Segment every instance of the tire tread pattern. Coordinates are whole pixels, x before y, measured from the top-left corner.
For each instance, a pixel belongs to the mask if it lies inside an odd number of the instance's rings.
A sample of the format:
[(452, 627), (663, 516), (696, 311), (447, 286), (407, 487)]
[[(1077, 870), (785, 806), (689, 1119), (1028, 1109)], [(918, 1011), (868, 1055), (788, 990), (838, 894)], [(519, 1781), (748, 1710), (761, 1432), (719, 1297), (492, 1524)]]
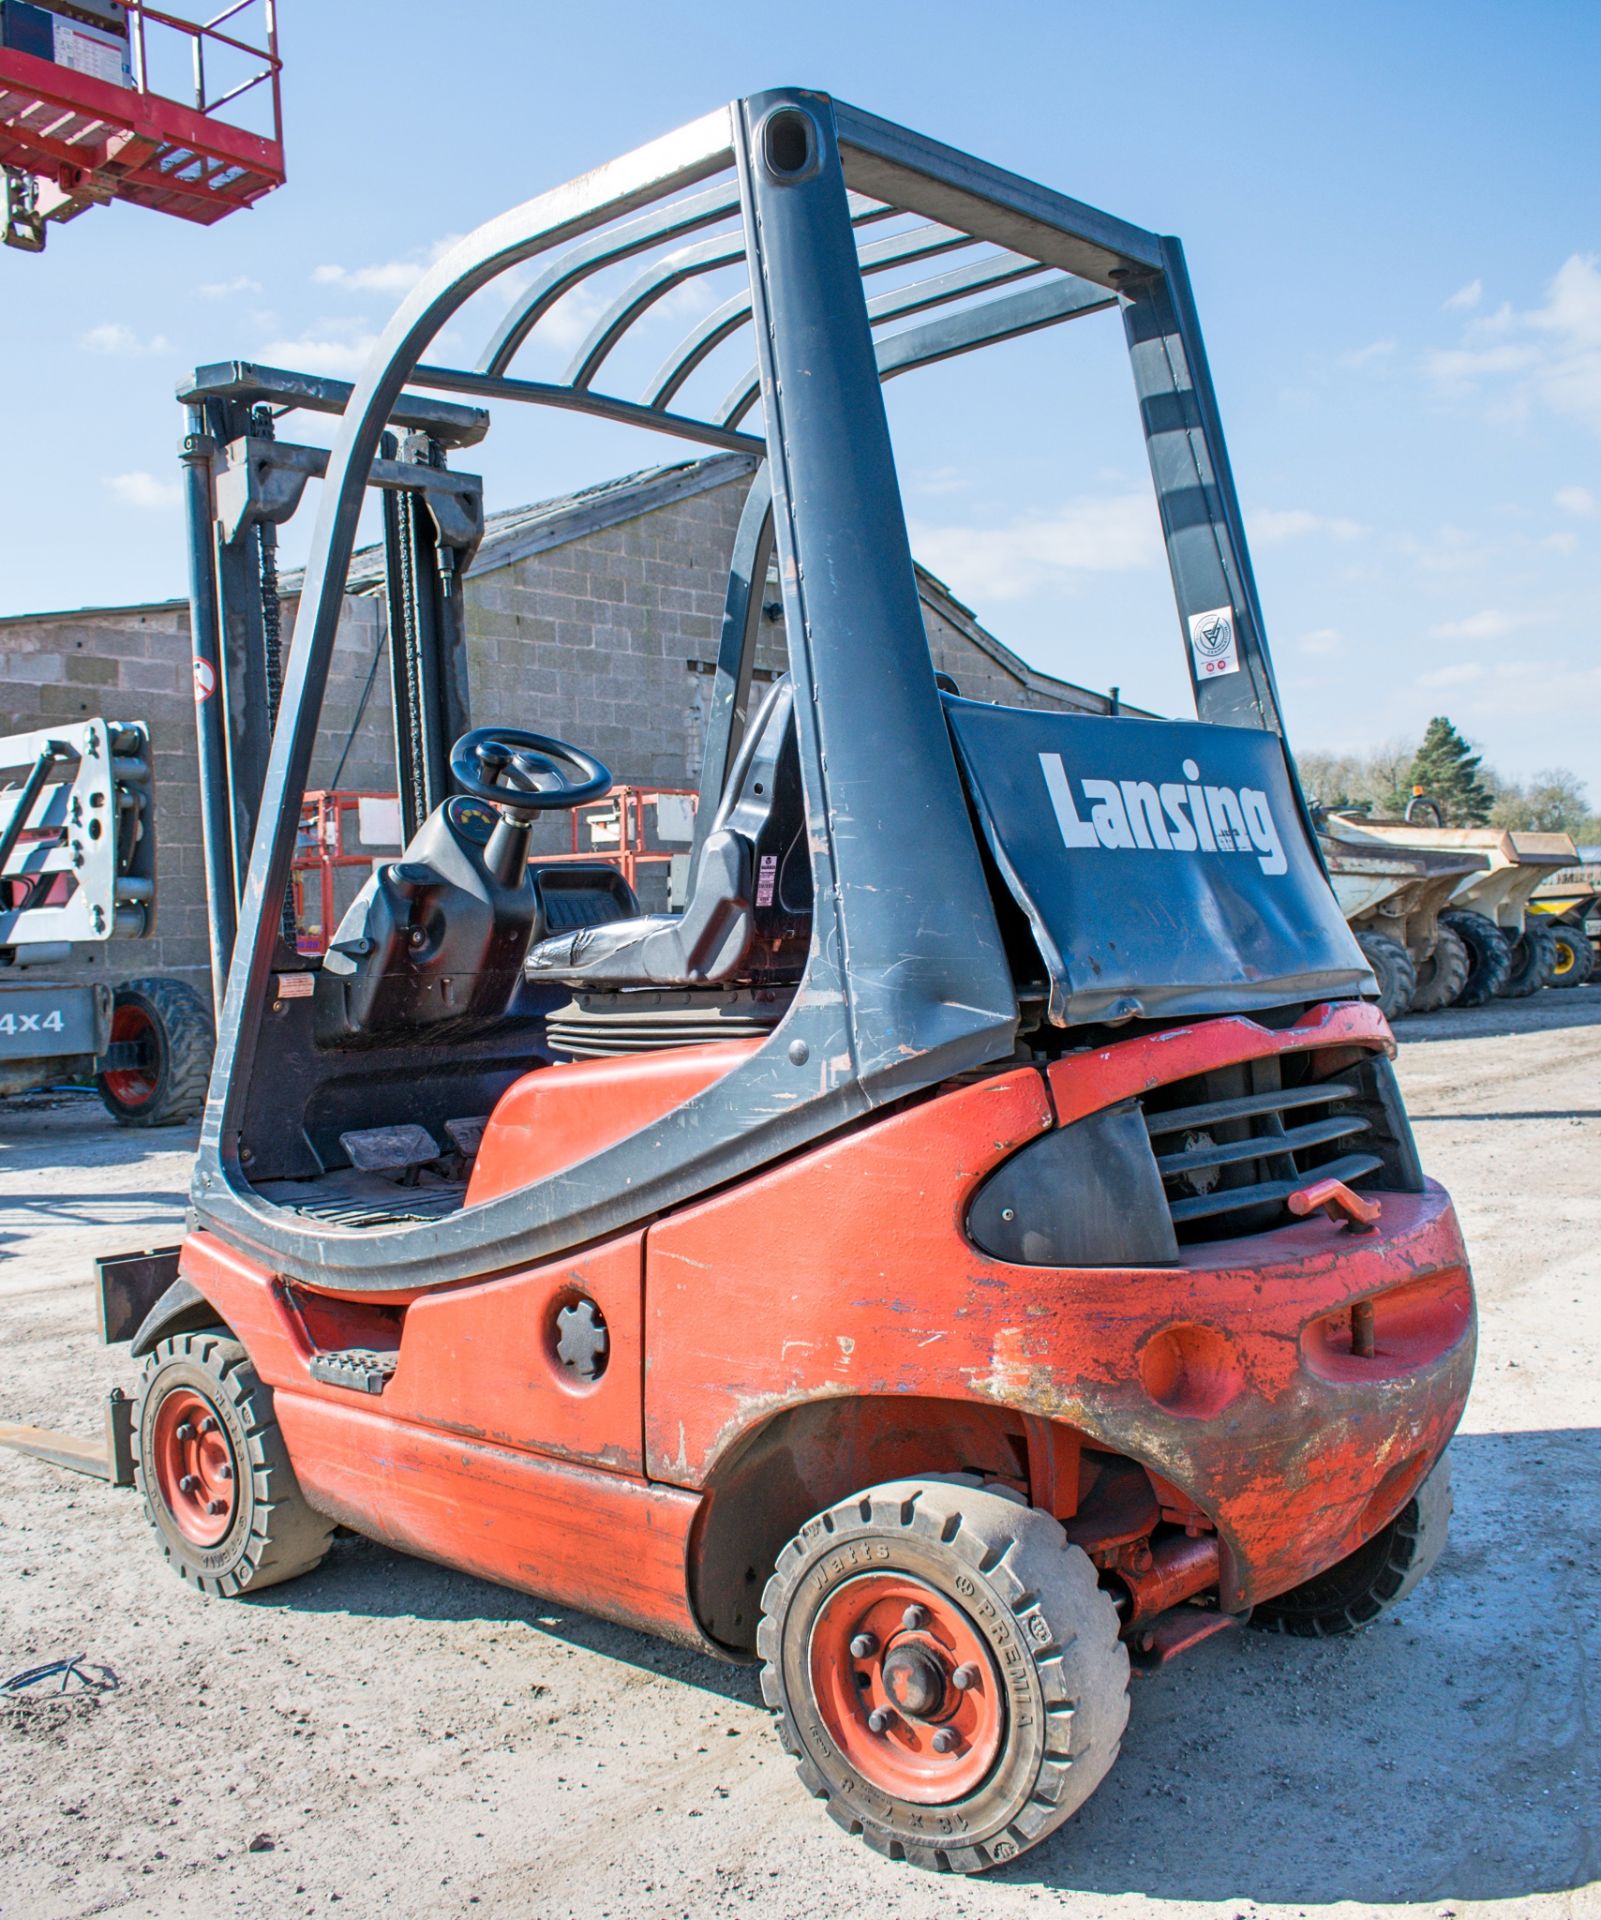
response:
[(1449, 1455), (1440, 1460), (1401, 1511), (1374, 1539), (1325, 1573), (1255, 1608), (1249, 1624), (1262, 1630), (1309, 1638), (1335, 1637), (1355, 1633), (1401, 1604), (1434, 1566), (1446, 1544), (1452, 1507)]
[(1033, 1654), (1045, 1707), (1044, 1749), (1032, 1788), (995, 1829), (977, 1841), (921, 1842), (877, 1824), (867, 1811), (830, 1786), (804, 1747), (782, 1679), (782, 1621), (808, 1572), (821, 1556), (818, 1540), (804, 1532), (787, 1543), (764, 1590), (757, 1642), (763, 1700), (776, 1713), (779, 1744), (795, 1760), (802, 1783), (843, 1829), (887, 1857), (937, 1872), (974, 1873), (1014, 1858), (1049, 1835), (1088, 1799), (1115, 1762), (1128, 1715), (1129, 1663), (1116, 1610), (1087, 1555), (1069, 1543), (1060, 1524), (1010, 1490), (984, 1484), (972, 1475), (944, 1475), (882, 1485), (841, 1502), (817, 1517), (818, 1531), (832, 1543), (857, 1532), (905, 1532), (925, 1548), (942, 1549), (970, 1573), (981, 1576), (1019, 1624), (1021, 1642)]
[(121, 1103), (106, 1085), (104, 1074), (97, 1076), (96, 1084), (103, 1104), (119, 1124), (135, 1127), (158, 1127), (197, 1119), (205, 1106), (215, 1041), (212, 1019), (203, 999), (184, 982), (149, 976), (125, 982), (116, 989), (116, 1005), (135, 997), (143, 1000), (148, 1014), (161, 1031), (161, 1070), (153, 1096), (136, 1107)]
[[(255, 1372), (242, 1345), (221, 1327), (173, 1336), (157, 1344), (146, 1363), (135, 1418), (135, 1479), (148, 1518), (169, 1564), (189, 1584), (211, 1597), (232, 1598), (290, 1580), (315, 1568), (326, 1555), (336, 1523), (310, 1507), (301, 1492), (272, 1409), (272, 1392)], [(146, 1475), (143, 1440), (147, 1402), (160, 1373), (178, 1363), (209, 1378), (212, 1398), (232, 1411), (242, 1431), (246, 1459), (236, 1463), (241, 1475), (249, 1467), (250, 1527), (233, 1566), (217, 1574), (195, 1567), (157, 1515), (162, 1496)]]

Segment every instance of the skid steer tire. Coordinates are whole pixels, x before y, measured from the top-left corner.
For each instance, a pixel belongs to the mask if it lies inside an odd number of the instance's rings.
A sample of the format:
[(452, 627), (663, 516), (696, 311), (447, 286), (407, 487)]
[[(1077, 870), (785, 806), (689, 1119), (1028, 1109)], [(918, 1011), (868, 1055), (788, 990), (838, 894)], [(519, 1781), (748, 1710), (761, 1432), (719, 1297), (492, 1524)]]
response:
[(1586, 984), (1594, 975), (1596, 950), (1588, 935), (1570, 924), (1559, 923), (1552, 929), (1556, 952), (1555, 966), (1548, 984), (1553, 987), (1574, 987)]
[(135, 1479), (164, 1555), (180, 1577), (208, 1596), (230, 1598), (264, 1589), (312, 1570), (325, 1557), (336, 1523), (311, 1509), (302, 1495), (273, 1412), (272, 1393), (255, 1372), (242, 1346), (220, 1326), (161, 1340), (147, 1360), (135, 1415)]
[(214, 1045), (212, 1017), (198, 994), (184, 983), (159, 977), (128, 981), (115, 990), (111, 1035), (112, 1043), (138, 1043), (146, 1056), (140, 1066), (106, 1069), (97, 1074), (96, 1085), (103, 1104), (120, 1125), (143, 1127), (171, 1125), (196, 1119), (204, 1108)]
[(1463, 1007), (1482, 1006), (1496, 996), (1510, 968), (1510, 958), (1499, 928), (1486, 916), (1470, 910), (1454, 910), (1442, 916), (1442, 924), (1450, 926), (1466, 946), (1469, 962), (1468, 976), (1454, 1004)]
[(1386, 1020), (1393, 1021), (1406, 1013), (1411, 1006), (1416, 987), (1416, 971), (1409, 952), (1400, 940), (1388, 934), (1364, 932), (1357, 935), (1359, 945), (1374, 972), (1380, 988), (1379, 1005)]
[(1557, 961), (1556, 938), (1552, 927), (1530, 918), (1520, 936), (1505, 935), (1509, 960), (1509, 971), (1500, 991), (1503, 998), (1528, 998), (1547, 984), (1553, 976)]
[(1417, 965), (1417, 986), (1410, 1010), (1415, 1013), (1433, 1012), (1454, 1004), (1467, 980), (1470, 969), (1469, 951), (1455, 930), (1443, 923), (1438, 927), (1435, 948), (1427, 960)]
[(1294, 1589), (1256, 1606), (1249, 1622), (1255, 1628), (1302, 1637), (1332, 1637), (1356, 1632), (1397, 1606), (1411, 1594), (1438, 1559), (1447, 1541), (1452, 1502), (1449, 1456), (1443, 1456), (1399, 1514), (1375, 1536), (1342, 1561)]
[(784, 1548), (764, 1592), (758, 1638), (764, 1700), (777, 1712), (780, 1744), (797, 1760), (802, 1781), (838, 1824), (882, 1854), (935, 1871), (973, 1873), (1014, 1858), (1053, 1831), (1092, 1794), (1115, 1761), (1128, 1713), (1128, 1659), (1115, 1609), (1086, 1553), (1069, 1543), (1057, 1521), (1008, 1492), (955, 1476), (875, 1485), (819, 1514)]

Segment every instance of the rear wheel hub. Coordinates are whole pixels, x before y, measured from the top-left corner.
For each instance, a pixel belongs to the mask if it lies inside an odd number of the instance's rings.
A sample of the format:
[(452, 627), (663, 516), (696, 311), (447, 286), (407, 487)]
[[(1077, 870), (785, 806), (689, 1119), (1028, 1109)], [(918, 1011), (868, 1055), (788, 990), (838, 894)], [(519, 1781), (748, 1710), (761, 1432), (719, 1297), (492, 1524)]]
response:
[(165, 1505), (183, 1537), (198, 1547), (211, 1547), (224, 1540), (233, 1523), (238, 1495), (234, 1450), (218, 1411), (204, 1395), (189, 1387), (177, 1387), (167, 1394), (156, 1409), (151, 1448), (158, 1486)]
[(809, 1655), (813, 1693), (829, 1737), (849, 1764), (874, 1786), (905, 1801), (927, 1805), (947, 1804), (967, 1797), (983, 1783), (1001, 1754), (1006, 1728), (1006, 1705), (1000, 1677), (987, 1644), (964, 1609), (939, 1589), (911, 1575), (888, 1572), (862, 1575), (843, 1584), (824, 1602), (812, 1625)]

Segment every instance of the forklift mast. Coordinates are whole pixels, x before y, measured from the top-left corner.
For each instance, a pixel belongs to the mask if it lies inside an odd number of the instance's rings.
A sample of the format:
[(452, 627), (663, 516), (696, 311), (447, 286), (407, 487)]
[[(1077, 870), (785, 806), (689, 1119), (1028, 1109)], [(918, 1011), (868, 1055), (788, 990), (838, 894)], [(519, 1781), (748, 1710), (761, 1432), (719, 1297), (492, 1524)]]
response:
[[(276, 531), (299, 508), (307, 480), (326, 470), (327, 449), (280, 440), (276, 422), (292, 411), (339, 415), (351, 396), (348, 382), (233, 361), (201, 368), (177, 390), (187, 416), (182, 458), (186, 472), (195, 695), (215, 1005), (220, 1006), (283, 687), (283, 645)], [(397, 784), (405, 839), (446, 796), (448, 748), (469, 724), (460, 579), (483, 533), (482, 481), (447, 467), (447, 452), (481, 441), (489, 422), (482, 409), (421, 400), (398, 410), (368, 474), (381, 499)], [(279, 926), (281, 967), (297, 966), (292, 892), (286, 892)]]

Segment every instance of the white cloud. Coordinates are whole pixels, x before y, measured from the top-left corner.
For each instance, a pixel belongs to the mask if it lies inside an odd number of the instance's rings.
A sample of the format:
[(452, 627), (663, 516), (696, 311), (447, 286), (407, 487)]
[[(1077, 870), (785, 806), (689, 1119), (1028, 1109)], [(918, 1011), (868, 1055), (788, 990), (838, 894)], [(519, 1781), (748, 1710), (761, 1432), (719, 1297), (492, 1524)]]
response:
[(1562, 511), (1577, 517), (1592, 517), (1601, 512), (1601, 500), (1587, 487), (1575, 485), (1559, 488), (1553, 496), (1554, 504)]
[(1340, 364), (1347, 367), (1356, 368), (1372, 365), (1387, 358), (1396, 352), (1398, 343), (1394, 338), (1379, 338), (1361, 347), (1339, 355)]
[(339, 338), (332, 330), (324, 330), (323, 337), (309, 336), (293, 339), (275, 339), (260, 347), (258, 358), (270, 365), (284, 366), (295, 370), (340, 377), (360, 373), (380, 336), (370, 331)]
[(1550, 281), (1544, 304), (1520, 313), (1505, 307), (1490, 317), (1470, 323), (1466, 345), (1432, 352), (1424, 358), (1425, 371), (1443, 390), (1474, 391), (1483, 383), (1504, 382), (1503, 398), (1517, 414), (1538, 408), (1582, 423), (1601, 435), (1601, 256), (1573, 254)]
[(1543, 549), (1566, 555), (1577, 550), (1579, 543), (1578, 536), (1570, 531), (1562, 531), (1547, 535), (1539, 543)]
[(218, 299), (239, 295), (262, 292), (263, 288), (260, 282), (246, 275), (239, 275), (227, 280), (202, 284), (196, 289), (203, 298)]
[(1314, 534), (1318, 534), (1343, 541), (1355, 540), (1366, 531), (1359, 523), (1348, 518), (1324, 516), (1302, 509), (1257, 509), (1247, 513), (1247, 526), (1252, 542), (1261, 545), (1270, 545)]
[(1441, 623), (1428, 628), (1430, 637), (1444, 639), (1489, 640), (1500, 639), (1534, 623), (1534, 616), (1526, 613), (1514, 614), (1491, 608), (1482, 610), (1458, 620)]
[(1464, 662), (1423, 673), (1417, 677), (1416, 683), (1419, 687), (1434, 688), (1444, 688), (1469, 684), (1482, 677), (1483, 669), (1478, 663)]
[(456, 245), (461, 236), (450, 233), (420, 252), (400, 259), (354, 267), (336, 263), (321, 264), (314, 269), (312, 279), (318, 285), (336, 285), (348, 291), (400, 295), (410, 290), (430, 266)]
[(1482, 279), (1476, 278), (1452, 294), (1442, 304), (1444, 310), (1469, 310), (1478, 306), (1482, 297), (1483, 289)]
[(918, 493), (928, 495), (948, 495), (965, 490), (970, 483), (962, 468), (948, 465), (916, 472), (911, 478), (911, 489)]
[(1343, 634), (1336, 628), (1326, 627), (1311, 631), (1301, 636), (1296, 644), (1300, 651), (1309, 655), (1324, 656), (1333, 654), (1341, 650), (1345, 643)]
[(1395, 540), (1396, 550), (1411, 561), (1422, 572), (1433, 574), (1452, 574), (1475, 570), (1483, 564), (1486, 550), (1483, 540), (1452, 524), (1444, 524), (1425, 537), (1405, 535)]
[(169, 510), (178, 506), (182, 497), (182, 483), (176, 479), (163, 479), (144, 471), (133, 471), (107, 477), (104, 483), (123, 504), (144, 510)]
[(963, 594), (998, 600), (1016, 599), (1073, 574), (1130, 571), (1162, 565), (1163, 549), (1155, 503), (1147, 491), (1132, 494), (1075, 498), (1051, 515), (1036, 515), (999, 527), (940, 527), (912, 524), (912, 546), (919, 560)]
[(168, 351), (168, 342), (164, 335), (156, 335), (147, 340), (141, 338), (132, 328), (121, 322), (105, 322), (92, 327), (80, 336), (80, 344), (90, 352), (110, 355), (157, 353)]

